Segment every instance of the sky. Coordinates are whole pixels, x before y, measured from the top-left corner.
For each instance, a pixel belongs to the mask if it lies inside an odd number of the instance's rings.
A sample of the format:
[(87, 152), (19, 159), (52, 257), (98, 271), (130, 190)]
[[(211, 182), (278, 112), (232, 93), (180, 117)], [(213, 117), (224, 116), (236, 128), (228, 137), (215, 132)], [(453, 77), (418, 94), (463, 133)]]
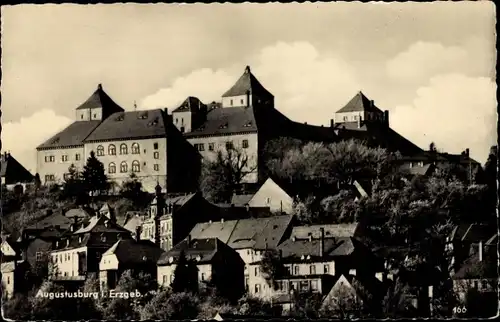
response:
[(392, 128), (425, 150), (432, 141), (443, 152), (460, 153), (468, 147), (473, 158), (484, 164), (491, 145), (496, 144), (496, 95), (495, 8), (492, 2), (377, 3), (332, 3), (256, 4), (204, 4), (22, 5), (1, 7), (2, 19), (2, 150), (8, 151), (31, 171), (36, 172), (35, 147), (75, 120), (75, 108), (89, 97), (100, 82), (108, 94), (126, 110), (133, 110), (135, 101), (138, 109), (165, 108), (173, 109), (188, 96), (196, 96), (206, 103), (220, 100), (221, 95), (238, 79), (247, 65), (266, 88), (274, 94), (276, 108), (295, 121), (328, 125), (335, 112), (343, 106), (360, 90), (381, 109), (390, 111), (390, 124)]

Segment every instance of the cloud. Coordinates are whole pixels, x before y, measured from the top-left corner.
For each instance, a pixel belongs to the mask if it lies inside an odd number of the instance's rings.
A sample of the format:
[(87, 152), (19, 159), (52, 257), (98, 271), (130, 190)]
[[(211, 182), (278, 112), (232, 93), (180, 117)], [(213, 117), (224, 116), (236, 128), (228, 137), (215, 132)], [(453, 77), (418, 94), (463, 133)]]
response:
[(36, 147), (50, 137), (70, 124), (73, 120), (63, 116), (58, 115), (52, 110), (44, 109), (25, 118), (21, 118), (18, 122), (8, 122), (2, 125), (2, 150), (8, 151), (26, 168), (34, 174), (36, 171)]
[[(275, 97), (276, 108), (294, 120), (319, 124), (328, 124), (334, 113), (348, 101), (360, 88), (356, 78), (355, 70), (345, 61), (332, 55), (323, 58), (314, 46), (307, 42), (300, 42), (288, 43), (280, 42), (272, 46), (265, 47), (255, 55), (248, 58), (247, 63), (251, 66), (252, 72), (259, 80)], [(222, 94), (233, 85), (243, 72), (245, 65), (233, 66), (219, 70), (204, 69), (198, 70), (177, 79), (170, 85), (143, 99), (140, 108), (174, 107), (189, 95), (196, 96), (206, 103), (215, 100), (219, 101)]]
[(470, 77), (455, 73), (435, 76), (431, 78), (428, 85), (417, 89), (416, 96), (411, 104), (399, 106), (391, 113), (391, 127), (423, 148), (428, 148), (429, 142), (434, 142), (440, 150), (452, 153), (459, 153), (469, 147), (471, 156), (480, 162), (484, 163), (487, 157), (490, 146), (496, 143), (496, 84), (490, 79), (486, 77)]
[(461, 46), (445, 46), (441, 43), (420, 41), (412, 44), (408, 49), (398, 54), (394, 57), (386, 62), (386, 70), (389, 77), (395, 80), (415, 84), (422, 84), (430, 79), (430, 77), (441, 74), (454, 73), (462, 73), (471, 76), (492, 76), (494, 72), (492, 68), (494, 59), (492, 53), (496, 52), (491, 39), (485, 39), (476, 37), (465, 40)]

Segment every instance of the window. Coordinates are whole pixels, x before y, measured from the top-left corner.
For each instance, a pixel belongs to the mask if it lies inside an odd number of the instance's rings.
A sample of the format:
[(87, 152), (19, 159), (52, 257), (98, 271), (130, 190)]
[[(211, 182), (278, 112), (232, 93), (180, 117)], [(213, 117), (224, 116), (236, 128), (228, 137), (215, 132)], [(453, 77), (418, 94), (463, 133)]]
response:
[(201, 276), (201, 280), (204, 281), (205, 281), (205, 273), (202, 273)]
[(347, 115), (346, 117), (345, 115), (343, 118), (344, 121), (347, 121), (348, 119)]
[(259, 293), (260, 291), (260, 284), (255, 284), (255, 293)]
[(310, 274), (312, 275), (316, 274), (316, 269), (315, 265), (310, 265)]
[(140, 172), (140, 165), (139, 161), (136, 160), (132, 162), (132, 172)]
[(358, 117), (358, 116), (355, 115), (353, 118), (356, 122)]
[(125, 173), (128, 172), (128, 167), (126, 162), (124, 160), (120, 165), (120, 171), (121, 173)]
[(242, 143), (242, 147), (246, 149), (247, 147), (248, 149), (249, 145), (248, 140), (243, 140)]
[(249, 285), (249, 278), (247, 277), (245, 277), (245, 290), (248, 291)]
[(138, 143), (133, 143), (132, 146), (132, 154), (140, 154), (140, 148)]
[(242, 99), (241, 98), (240, 102), (243, 106), (244, 103), (244, 100)]
[(233, 100), (231, 98), (230, 102), (230, 105), (233, 106)]
[(312, 291), (317, 291), (318, 289), (318, 282), (316, 280), (312, 280), (314, 281), (311, 281), (311, 287)]
[(42, 252), (36, 252), (36, 261), (39, 262), (37, 261), (42, 261), (43, 257), (43, 256)]
[(232, 141), (228, 141), (227, 143), (226, 141), (226, 149), (229, 150), (233, 148), (233, 143)]
[(116, 173), (116, 167), (115, 163), (110, 163), (108, 167), (108, 173), (112, 174), (115, 173)]
[(120, 154), (123, 155), (128, 154), (128, 149), (126, 144), (121, 144), (120, 147)]
[(55, 156), (45, 156), (45, 162), (54, 162), (55, 160)]
[(81, 116), (81, 119), (83, 119), (83, 113)]
[(209, 143), (208, 146), (208, 150), (210, 151), (214, 151), (215, 144), (213, 143)]
[(185, 131), (185, 130), (184, 126), (181, 126), (180, 131), (182, 133), (186, 132)]
[(294, 269), (294, 275), (299, 275), (299, 266), (295, 266)]
[(170, 275), (170, 283), (173, 283), (174, 275), (172, 275), (174, 274)]
[(254, 272), (255, 276), (259, 276), (259, 270), (260, 272), (259, 267), (255, 267)]
[(93, 115), (94, 119), (98, 118), (97, 117), (97, 114), (95, 112)]
[(102, 235), (104, 236), (101, 236), (101, 242), (106, 242), (106, 236)]
[(51, 174), (47, 175), (45, 175), (45, 180), (46, 182), (50, 182), (55, 180), (55, 175)]
[(330, 265), (326, 264), (324, 266), (324, 273), (327, 274), (329, 273), (329, 266)]
[(154, 150), (157, 150), (158, 148), (158, 143), (154, 143)]
[(116, 155), (116, 149), (115, 145), (111, 144), (108, 147), (108, 154), (111, 155)]
[(99, 145), (96, 150), (97, 157), (98, 156), (104, 156), (104, 147), (101, 145)]
[(176, 118), (175, 121), (176, 125), (178, 122), (178, 118)]
[(62, 162), (67, 162), (68, 160), (68, 156), (66, 155), (62, 155)]
[(101, 253), (100, 252), (96, 252), (96, 258), (100, 259), (101, 257)]
[(204, 144), (202, 143), (200, 144), (199, 145), (199, 149), (197, 150), (201, 151), (204, 151)]
[(168, 277), (169, 276), (165, 275), (163, 277), (163, 284), (166, 284), (167, 282)]
[(10, 276), (7, 276), (7, 284), (10, 284)]
[(154, 152), (154, 159), (159, 159), (159, 152)]
[(153, 169), (154, 167), (154, 171), (159, 171), (159, 164), (154, 164)]

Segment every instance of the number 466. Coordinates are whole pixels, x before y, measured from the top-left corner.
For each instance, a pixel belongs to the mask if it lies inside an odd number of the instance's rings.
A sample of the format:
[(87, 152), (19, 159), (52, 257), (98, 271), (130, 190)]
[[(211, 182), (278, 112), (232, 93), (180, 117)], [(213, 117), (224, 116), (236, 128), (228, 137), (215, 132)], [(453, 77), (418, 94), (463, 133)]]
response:
[(454, 307), (453, 309), (453, 313), (463, 314), (467, 312), (467, 311), (466, 307)]

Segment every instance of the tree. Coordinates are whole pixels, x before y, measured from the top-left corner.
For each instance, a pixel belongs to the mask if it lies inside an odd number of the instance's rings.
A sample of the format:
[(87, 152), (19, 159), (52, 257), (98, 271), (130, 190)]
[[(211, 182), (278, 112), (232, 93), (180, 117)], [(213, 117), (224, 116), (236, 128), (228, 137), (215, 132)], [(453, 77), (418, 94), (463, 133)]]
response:
[(214, 160), (205, 160), (202, 167), (202, 173), (200, 185), (202, 191), (206, 198), (214, 202), (229, 202), (234, 192), (238, 190), (245, 179), (251, 174), (255, 173), (257, 166), (254, 161), (243, 149), (237, 147), (229, 146), (224, 150), (218, 150)]
[(161, 290), (147, 303), (141, 311), (140, 316), (141, 320), (178, 320), (193, 319), (197, 317), (200, 312), (199, 299), (192, 294), (183, 292), (179, 293), (173, 293), (169, 290)]
[(284, 276), (286, 271), (278, 252), (273, 249), (272, 250), (268, 250), (264, 252), (261, 263), (261, 268), (264, 278), (270, 287), (276, 288), (276, 280)]
[(27, 295), (18, 293), (13, 296), (13, 297), (9, 299), (3, 298), (2, 301), (3, 317), (14, 320), (22, 321), (26, 321), (31, 319), (31, 314), (33, 309)]
[(320, 312), (322, 304), (322, 295), (318, 293), (306, 292), (308, 293), (300, 293), (296, 294), (295, 298), (295, 302), (292, 311), (290, 312), (292, 316), (300, 318), (314, 319), (318, 319), (320, 316)]
[(197, 279), (197, 270), (196, 266), (192, 261), (188, 261), (185, 255), (185, 251), (181, 251), (177, 264), (174, 271), (174, 279), (171, 286), (174, 293), (187, 292), (195, 292), (198, 290)]
[(434, 142), (431, 142), (429, 146), (429, 151), (433, 152), (437, 152), (437, 150), (436, 146)]
[(277, 309), (272, 306), (271, 303), (263, 300), (262, 299), (249, 296), (245, 296), (238, 301), (237, 309), (237, 313), (243, 315), (252, 315), (256, 316), (269, 315), (276, 315), (276, 311)]
[(40, 188), (42, 184), (40, 177), (40, 176), (37, 172), (34, 177), (34, 184), (35, 190), (37, 193)]
[(142, 183), (138, 179), (135, 173), (131, 172), (129, 179), (123, 182), (120, 192), (121, 196), (128, 199), (132, 201), (135, 207), (138, 209), (144, 208), (149, 202), (148, 193), (143, 190)]
[(60, 197), (63, 199), (70, 199), (75, 201), (75, 204), (79, 205), (88, 204), (88, 194), (86, 188), (86, 186), (81, 174), (75, 166), (76, 165), (72, 164), (68, 169), (68, 173), (64, 177), (63, 189)]
[(95, 154), (92, 150), (83, 171), (83, 179), (85, 183), (86, 189), (90, 192), (92, 196), (105, 192), (109, 189), (110, 185), (107, 177), (105, 173), (104, 165), (96, 158)]
[(405, 318), (416, 317), (416, 313), (415, 308), (412, 303), (413, 294), (412, 296), (410, 287), (399, 279), (398, 279), (388, 288), (387, 293), (384, 298), (382, 304), (382, 311), (385, 317), (390, 318)]

